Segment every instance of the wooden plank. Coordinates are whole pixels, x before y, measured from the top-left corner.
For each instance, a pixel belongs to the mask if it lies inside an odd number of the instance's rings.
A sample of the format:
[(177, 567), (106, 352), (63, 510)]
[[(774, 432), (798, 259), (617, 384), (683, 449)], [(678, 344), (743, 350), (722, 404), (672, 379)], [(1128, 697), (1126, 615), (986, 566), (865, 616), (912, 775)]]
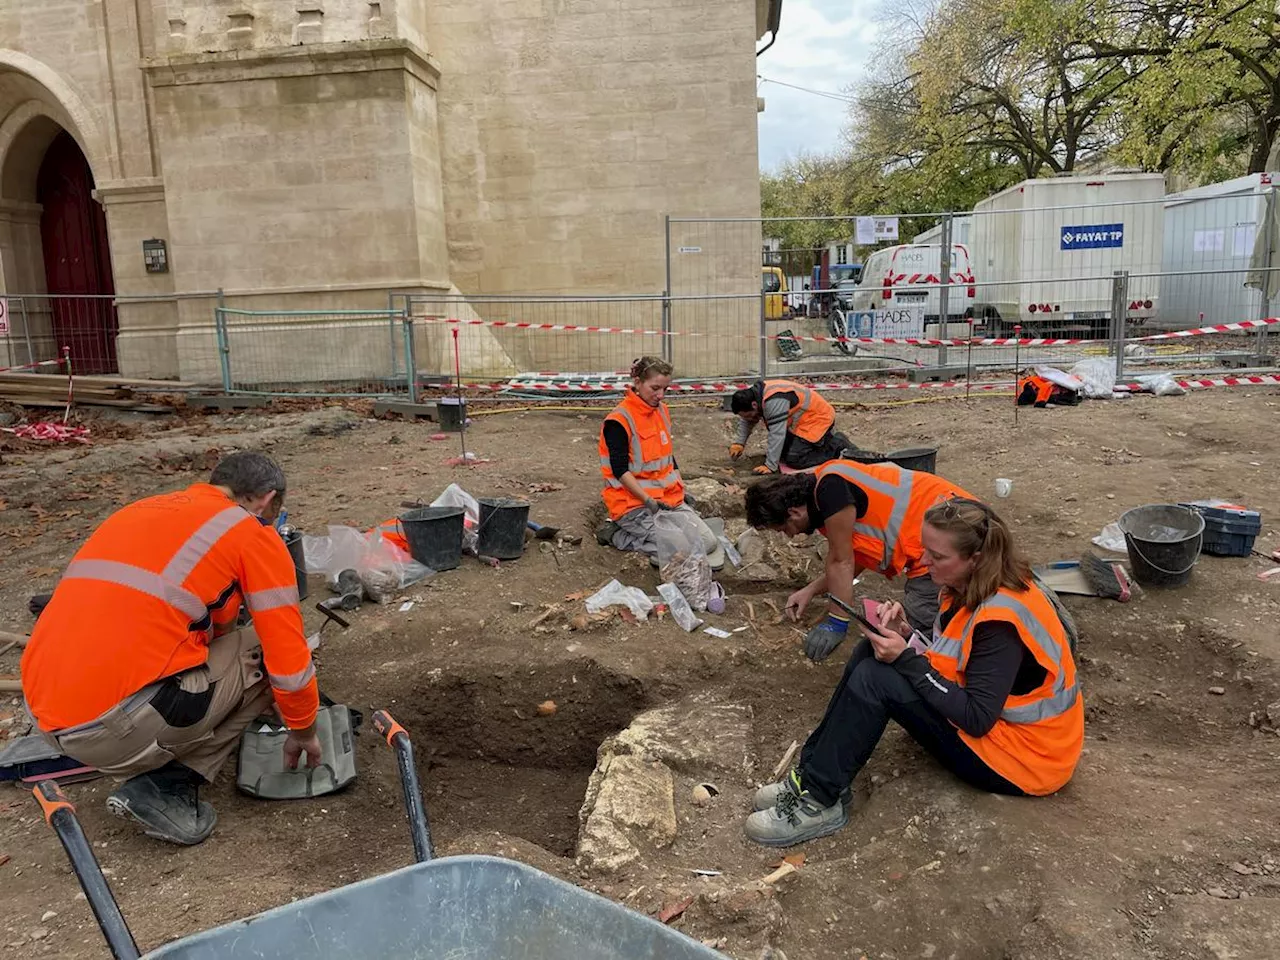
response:
[[(147, 413), (175, 413), (175, 408), (171, 405), (147, 403), (133, 400), (98, 398), (82, 398), (77, 396), (73, 405), (109, 407)], [(65, 406), (65, 398), (58, 400), (16, 395), (7, 395), (0, 389), (0, 399), (16, 403), (22, 406), (38, 408), (61, 408)]]
[[(158, 380), (117, 375), (75, 375), (75, 383), (80, 384), (119, 388), (143, 388), (160, 392), (190, 389), (196, 387), (194, 383), (183, 381)], [(11, 382), (62, 383), (65, 387), (66, 373), (48, 374), (8, 372), (0, 374), (0, 382)]]

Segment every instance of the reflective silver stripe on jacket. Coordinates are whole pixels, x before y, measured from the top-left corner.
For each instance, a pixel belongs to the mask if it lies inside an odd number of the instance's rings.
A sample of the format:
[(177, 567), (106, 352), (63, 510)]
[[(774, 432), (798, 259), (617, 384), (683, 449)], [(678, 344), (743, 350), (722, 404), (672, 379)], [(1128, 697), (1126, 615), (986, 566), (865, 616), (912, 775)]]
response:
[(224, 509), (206, 521), (182, 544), (159, 574), (139, 566), (119, 561), (91, 559), (73, 561), (64, 573), (63, 578), (94, 580), (125, 586), (161, 600), (188, 616), (194, 623), (209, 615), (207, 606), (198, 596), (181, 585), (222, 537), (241, 522), (251, 517), (241, 506), (232, 506)]
[(304, 669), (294, 673), (285, 675), (268, 674), (269, 683), (273, 688), (282, 692), (296, 692), (305, 688), (316, 675), (314, 664), (310, 662)]
[(245, 594), (245, 602), (252, 614), (279, 608), (298, 605), (299, 601), (298, 590), (296, 584), (291, 586), (270, 588)]
[[(1033, 723), (1061, 715), (1074, 705), (1079, 695), (1078, 683), (1073, 683), (1068, 687), (1065, 681), (1064, 658), (1061, 644), (1050, 634), (1025, 604), (1016, 598), (999, 593), (980, 605), (979, 609), (1003, 609), (1014, 613), (1020, 623), (1052, 661), (1055, 669), (1055, 679), (1051, 694), (1044, 698), (1025, 705), (1003, 708), (1001, 718), (1012, 723)], [(976, 612), (965, 628), (965, 635), (970, 637)], [(960, 669), (965, 669), (962, 661)]]
[(888, 483), (840, 463), (835, 463), (828, 466), (824, 472), (824, 476), (835, 474), (852, 483), (891, 498), (892, 505), (886, 526), (882, 529), (863, 522), (855, 523), (855, 531), (880, 541), (882, 548), (882, 557), (879, 569), (885, 572), (891, 565), (893, 551), (901, 536), (903, 522), (910, 503), (910, 499), (915, 473), (896, 467), (898, 478), (897, 483)]
[[(635, 422), (630, 411), (620, 407), (614, 411), (626, 422), (630, 440), (630, 450), (628, 471), (638, 478), (640, 474), (667, 469), (666, 473), (657, 480), (639, 480), (642, 489), (661, 491), (681, 479), (680, 471), (673, 469), (675, 457), (668, 455), (649, 461), (643, 460), (642, 448)], [(605, 470), (606, 485), (615, 488), (622, 488), (620, 481), (609, 474), (610, 460), (607, 456), (600, 456), (601, 465)], [(670, 441), (672, 434), (671, 422), (667, 411), (661, 407), (657, 410)]]
[(207, 615), (207, 608), (197, 595), (155, 573), (133, 565), (111, 560), (85, 559), (71, 562), (63, 575), (63, 580), (72, 579), (92, 580), (116, 584), (133, 589), (163, 601), (189, 617), (193, 622)]

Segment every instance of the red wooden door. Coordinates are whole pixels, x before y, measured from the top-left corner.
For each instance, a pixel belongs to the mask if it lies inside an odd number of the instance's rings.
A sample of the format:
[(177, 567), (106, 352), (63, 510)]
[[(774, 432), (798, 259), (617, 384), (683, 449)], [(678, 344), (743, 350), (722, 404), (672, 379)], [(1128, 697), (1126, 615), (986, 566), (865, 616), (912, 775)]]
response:
[(105, 217), (100, 205), (91, 197), (94, 184), (91, 169), (73, 137), (64, 131), (50, 144), (37, 178), (37, 201), (42, 204), (41, 235), (54, 334), (60, 354), (62, 346), (70, 346), (74, 370), (84, 373), (113, 373), (117, 371), (116, 342), (118, 319), (113, 300), (114, 288)]

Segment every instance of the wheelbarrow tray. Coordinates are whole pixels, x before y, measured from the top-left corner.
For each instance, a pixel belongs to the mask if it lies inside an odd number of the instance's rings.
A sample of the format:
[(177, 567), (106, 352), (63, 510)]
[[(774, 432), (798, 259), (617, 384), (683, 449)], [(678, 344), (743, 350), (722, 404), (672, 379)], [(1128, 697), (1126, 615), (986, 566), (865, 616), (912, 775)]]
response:
[(363, 960), (427, 960), (552, 960), (692, 960), (723, 955), (641, 914), (521, 863), (477, 854), (432, 860), (330, 891), (176, 941), (145, 955), (148, 960)]

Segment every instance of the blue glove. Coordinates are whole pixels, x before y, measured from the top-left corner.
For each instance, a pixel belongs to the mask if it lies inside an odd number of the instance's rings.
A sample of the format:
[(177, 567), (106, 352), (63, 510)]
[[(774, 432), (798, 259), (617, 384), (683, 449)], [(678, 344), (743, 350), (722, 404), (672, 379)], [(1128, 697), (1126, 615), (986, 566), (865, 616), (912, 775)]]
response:
[(805, 655), (814, 662), (820, 662), (828, 657), (846, 637), (849, 626), (849, 620), (829, 613), (825, 620), (812, 628), (806, 636), (804, 647)]

